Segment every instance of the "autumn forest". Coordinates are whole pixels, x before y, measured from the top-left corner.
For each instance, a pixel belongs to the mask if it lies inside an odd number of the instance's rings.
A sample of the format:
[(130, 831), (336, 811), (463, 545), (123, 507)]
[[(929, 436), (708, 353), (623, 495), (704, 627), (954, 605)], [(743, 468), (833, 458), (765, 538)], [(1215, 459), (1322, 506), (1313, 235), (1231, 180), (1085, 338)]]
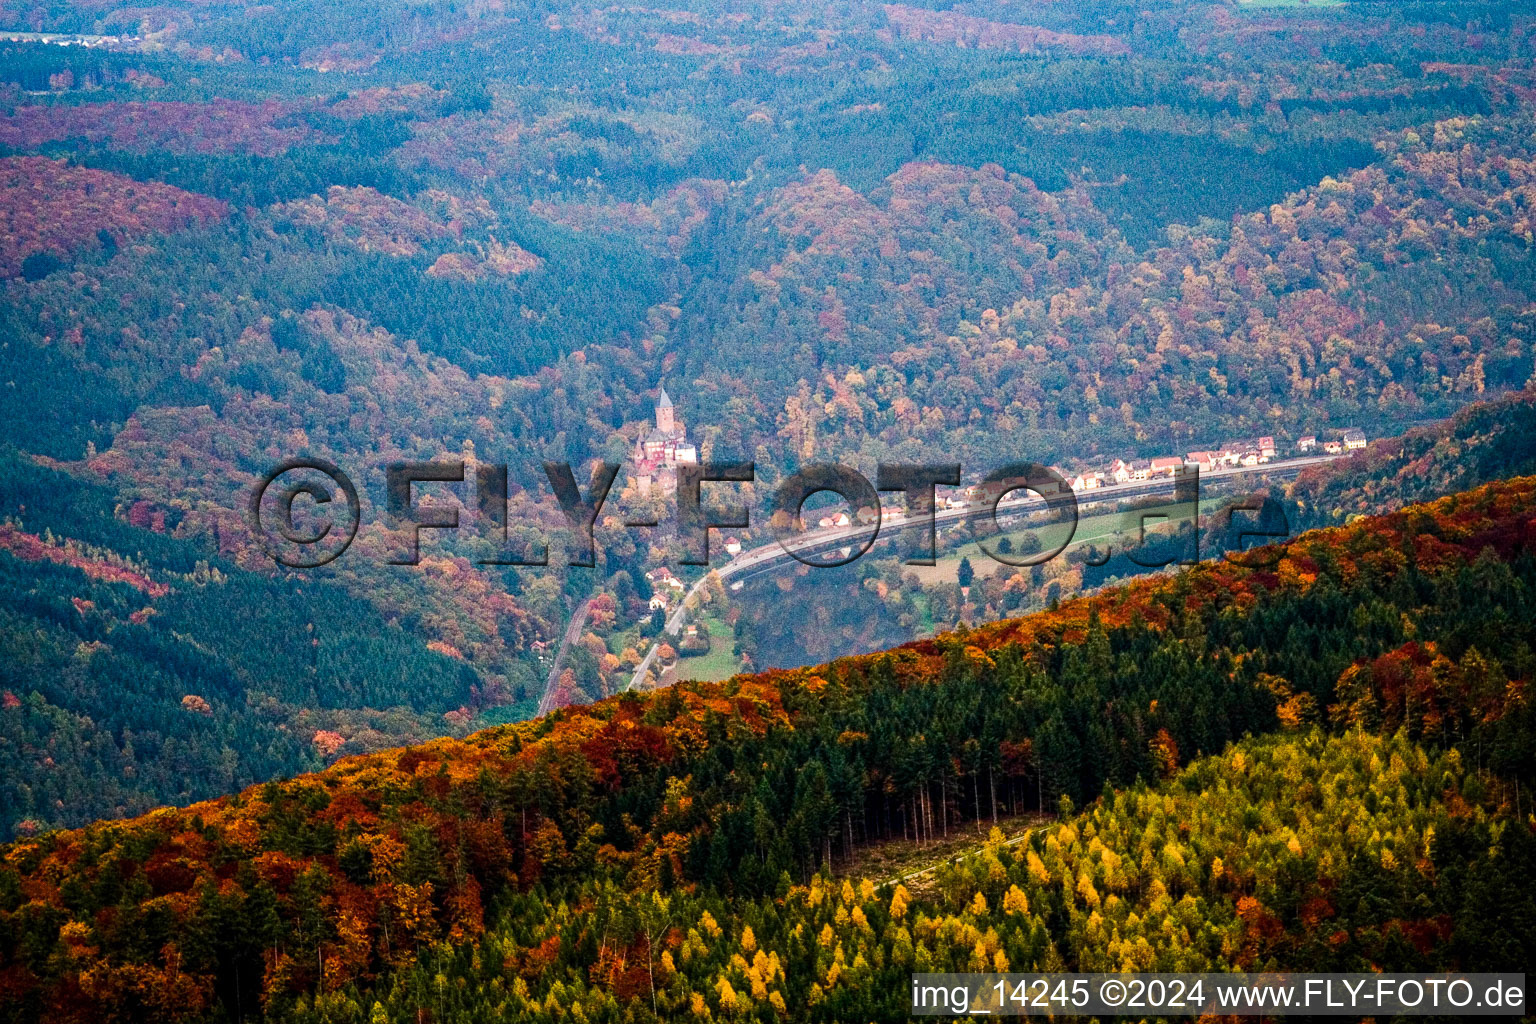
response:
[[(4, 0), (0, 29), (0, 1022), (902, 1021), (914, 971), (1520, 971), (1532, 960), (1536, 627), (1536, 13), (1514, 0), (709, 2), (623, 7), (533, 1)], [(944, 520), (927, 563), (886, 542), (836, 570), (789, 563), (724, 579), (690, 563), (674, 482), (681, 466), (752, 462), (754, 483), (708, 482), (704, 501), (762, 507), (784, 480), (811, 465), (961, 464), (946, 504), (998, 467), (1030, 460), (1073, 478), (1234, 446), (1255, 464), (1213, 482), (1190, 517), (1138, 535), (1125, 516), (1170, 514), (1165, 496), (1083, 500), (1077, 539), (1048, 561), (987, 559), (979, 544), (1027, 555), (1049, 547), (1053, 523)], [(294, 457), (340, 466), (357, 488), (356, 540), (320, 568), (285, 568), (249, 503), (263, 476)], [(582, 496), (606, 464), (619, 466), (586, 548), (544, 465), (568, 464)], [(388, 466), (461, 465), (405, 501), (458, 527), (420, 530), (388, 482)], [(773, 542), (766, 516), (710, 532), (715, 571)], [(288, 494), (301, 526), (346, 509)]]

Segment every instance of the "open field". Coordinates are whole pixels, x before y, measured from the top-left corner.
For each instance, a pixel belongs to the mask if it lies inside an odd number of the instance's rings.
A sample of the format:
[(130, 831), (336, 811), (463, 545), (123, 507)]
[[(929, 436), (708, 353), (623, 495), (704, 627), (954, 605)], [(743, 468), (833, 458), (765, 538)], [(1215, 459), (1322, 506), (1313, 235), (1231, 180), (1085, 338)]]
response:
[[(878, 884), (902, 882), (909, 890), (917, 891), (933, 881), (938, 867), (955, 859), (971, 855), (985, 846), (992, 824), (988, 819), (952, 827), (948, 836), (925, 842), (908, 839), (893, 839), (874, 843), (860, 850), (852, 860), (837, 867), (835, 873), (839, 877), (868, 878)], [(1036, 830), (1050, 823), (1051, 817), (1035, 814), (1001, 815), (996, 824), (1008, 844), (1021, 841)]]
[(709, 615), (704, 621), (710, 632), (711, 649), (707, 654), (681, 658), (673, 670), (672, 679), (679, 680), (719, 681), (730, 677), (739, 671), (739, 660), (733, 652), (734, 638), (731, 626), (722, 620)]
[[(1133, 537), (1137, 533), (1142, 515), (1177, 515), (1186, 511), (1183, 504), (1169, 504), (1160, 506), (1119, 511), (1081, 518), (1066, 550), (1114, 539), (1118, 536)], [(905, 568), (926, 585), (956, 582), (960, 563), (963, 558), (969, 558), (978, 575), (989, 575), (999, 564), (982, 552), (977, 543), (970, 542), (957, 549), (939, 556), (933, 566), (916, 565)], [(1047, 551), (1061, 543), (1068, 529), (1067, 524), (1052, 524), (1038, 528), (1025, 526), (1002, 535), (1011, 539), (1017, 551), (1022, 541), (1031, 535), (1039, 536), (1042, 551)], [(1167, 529), (1172, 519), (1148, 522), (1148, 530)], [(1202, 502), (1202, 512), (1214, 502)]]

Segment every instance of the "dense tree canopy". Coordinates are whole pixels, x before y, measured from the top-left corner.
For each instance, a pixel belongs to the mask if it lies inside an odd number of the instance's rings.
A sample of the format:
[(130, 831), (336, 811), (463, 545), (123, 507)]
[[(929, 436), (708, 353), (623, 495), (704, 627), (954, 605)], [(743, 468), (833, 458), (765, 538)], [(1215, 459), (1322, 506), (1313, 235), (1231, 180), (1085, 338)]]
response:
[[(1367, 524), (1347, 521), (1532, 470), (1529, 383), (1536, 360), (1532, 11), (1515, 0), (1325, 5), (1234, 3), (668, 4), (665, 8), (326, 0), (209, 4), (17, 0), (0, 11), (0, 29), (90, 37), (0, 41), (0, 838), (17, 838), (0, 873), (0, 1012), (20, 1018), (406, 1019), (416, 1012), (513, 1015), (897, 1017), (899, 986), (873, 984), (917, 965), (1506, 963), (1524, 950), (1518, 919), (1479, 913), (1529, 861), (1516, 780), (1529, 780), (1529, 486), (1516, 482)], [(809, 462), (963, 461), (968, 480), (1021, 457), (1078, 469), (1269, 433), (1285, 441), (1353, 426), (1393, 439), (1268, 497), (1298, 525), (1325, 526), (1272, 568), (1220, 564), (1083, 597), (1143, 569), (1096, 546), (1022, 573), (972, 559), (965, 580), (916, 581), (892, 558), (720, 599), (686, 648), (726, 643), (743, 665), (799, 665), (930, 636), (882, 656), (601, 703), (499, 731), (470, 730), (617, 692), (657, 633), (650, 572), (680, 554), (666, 498), (641, 498), (627, 467), (601, 520), (598, 566), (567, 565), (574, 541), (540, 466), (626, 460), (665, 382), (703, 459), (754, 459), (762, 491)], [(245, 521), (250, 488), (278, 460), (325, 458), (356, 476), (364, 520), (349, 556), (309, 576), (281, 573)], [(1093, 801), (1118, 790), (1073, 823), (983, 857), (986, 881), (958, 872), (935, 894), (825, 881), (870, 846)], [(507, 544), (447, 485), (428, 489), (470, 526), (426, 541), (419, 565), (389, 564), (406, 530), (387, 513), (384, 466), (431, 459), (509, 466)], [(1168, 808), (1208, 790), (1229, 803), (1174, 839)], [(1289, 809), (1258, 764), (1315, 784), (1312, 803)], [(1047, 613), (935, 639), (936, 629), (1040, 609)], [(543, 546), (547, 569), (501, 567), (497, 556)], [(1499, 828), (1520, 834), (1503, 860), (1485, 852)], [(633, 509), (660, 514), (655, 530), (622, 525)], [(1264, 842), (1229, 854), (1237, 822)]]
[[(252, 788), (238, 796), (12, 844), (0, 875), (6, 966), (19, 1014), (68, 1019), (154, 1006), (189, 1020), (256, 1012), (291, 1019), (365, 1020), (375, 1000), (390, 1014), (432, 1004), (447, 974), (464, 1013), (508, 1003), (557, 1015), (578, 1002), (612, 1018), (666, 1016), (675, 1008), (792, 1005), (796, 1017), (899, 1016), (902, 989), (862, 984), (887, 970), (986, 969), (991, 965), (1212, 969), (1259, 964), (1341, 969), (1516, 964), (1530, 908), (1487, 918), (1466, 908), (1504, 896), (1533, 853), (1516, 786), (1536, 775), (1526, 680), (1532, 672), (1535, 478), (1521, 478), (1298, 539), (1261, 568), (1221, 563), (1063, 603), (1057, 610), (858, 659), (619, 698), (467, 737), (346, 759), (319, 774)], [(921, 900), (891, 886), (825, 880), (863, 847), (897, 835), (925, 842), (1014, 813), (1088, 804), (1104, 794), (1086, 816), (939, 878), (939, 893)], [(1280, 729), (1290, 737), (1230, 746), (1243, 735)], [(1513, 845), (1484, 853), (1497, 828)]]

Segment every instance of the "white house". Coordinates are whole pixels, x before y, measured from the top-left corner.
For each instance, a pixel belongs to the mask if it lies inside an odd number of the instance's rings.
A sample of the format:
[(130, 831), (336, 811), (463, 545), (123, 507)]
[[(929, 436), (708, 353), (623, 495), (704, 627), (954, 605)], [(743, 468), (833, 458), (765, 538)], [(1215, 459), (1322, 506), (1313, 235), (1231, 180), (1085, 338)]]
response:
[(1195, 467), (1203, 471), (1213, 470), (1216, 465), (1216, 453), (1207, 450), (1188, 452), (1184, 458), (1184, 465)]

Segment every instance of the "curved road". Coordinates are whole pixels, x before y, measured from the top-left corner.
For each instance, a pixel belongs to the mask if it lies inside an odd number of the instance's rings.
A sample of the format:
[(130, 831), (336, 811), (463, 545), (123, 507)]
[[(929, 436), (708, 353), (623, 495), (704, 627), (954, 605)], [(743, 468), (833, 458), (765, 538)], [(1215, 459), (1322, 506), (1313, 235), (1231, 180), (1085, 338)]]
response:
[[(723, 583), (760, 571), (769, 571), (793, 559), (795, 554), (805, 554), (851, 542), (860, 543), (877, 530), (876, 543), (900, 536), (906, 523), (904, 515), (898, 514), (879, 526), (860, 524), (808, 532), (798, 539), (783, 545), (772, 541), (740, 555), (728, 563), (712, 570)], [(1278, 461), (1254, 467), (1235, 467), (1200, 472), (1200, 482), (1229, 479), (1245, 475), (1273, 477), (1294, 475), (1304, 469), (1346, 456), (1321, 455)], [(1077, 495), (1079, 508), (1105, 501), (1118, 501), (1171, 490), (1175, 482), (1174, 477), (1105, 486)], [(681, 631), (689, 606), (708, 579), (707, 573), (690, 588), (666, 621), (663, 636), (677, 636)], [(992, 515), (992, 508), (983, 503), (936, 511), (933, 517), (937, 525)], [(625, 689), (631, 690), (642, 684), (655, 661), (661, 641), (659, 637), (639, 665)], [(997, 513), (1023, 511), (1025, 506), (1041, 501), (1036, 495), (1026, 496), (998, 503)]]

